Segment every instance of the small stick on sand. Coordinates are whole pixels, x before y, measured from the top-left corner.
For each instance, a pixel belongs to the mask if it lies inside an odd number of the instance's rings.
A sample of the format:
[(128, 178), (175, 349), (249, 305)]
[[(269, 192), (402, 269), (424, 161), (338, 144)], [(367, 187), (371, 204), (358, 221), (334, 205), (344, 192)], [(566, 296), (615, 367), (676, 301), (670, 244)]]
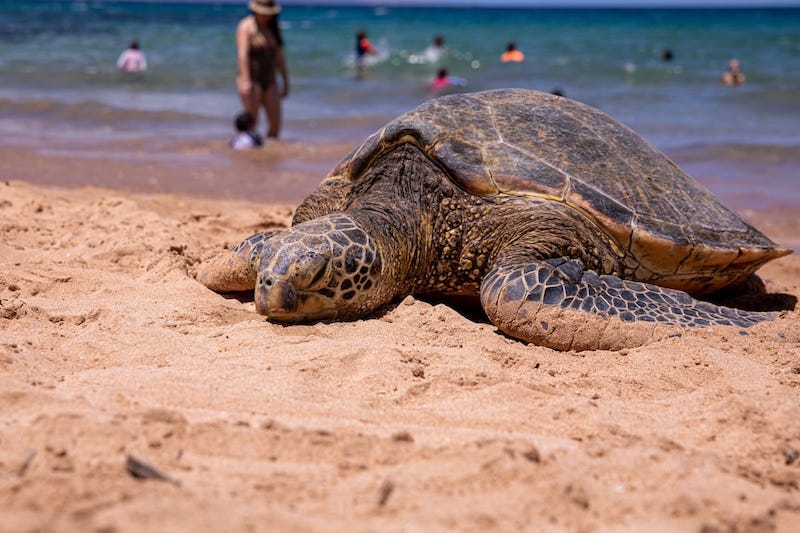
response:
[(388, 501), (388, 500), (394, 489), (394, 483), (390, 479), (386, 479), (381, 486), (380, 489), (378, 504), (379, 507), (384, 507)]
[(169, 482), (174, 484), (179, 487), (181, 483), (177, 480), (168, 476), (152, 465), (132, 455), (128, 455), (125, 466), (129, 474), (138, 479), (145, 480), (149, 479)]

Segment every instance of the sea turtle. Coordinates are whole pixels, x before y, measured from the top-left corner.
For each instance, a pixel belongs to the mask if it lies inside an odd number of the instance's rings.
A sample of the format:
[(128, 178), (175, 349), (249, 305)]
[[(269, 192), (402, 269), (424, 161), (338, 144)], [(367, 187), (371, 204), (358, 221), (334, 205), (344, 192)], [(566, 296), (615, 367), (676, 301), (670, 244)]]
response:
[(694, 298), (744, 281), (764, 263), (789, 253), (745, 222), (634, 132), (601, 112), (573, 100), (529, 90), (505, 89), (436, 98), (393, 120), (351, 152), (297, 208), (290, 229), (256, 234), (200, 268), (198, 280), (217, 292), (255, 289), (255, 309), (277, 323), (362, 318), (395, 299), (409, 294), (477, 297), (490, 321), (511, 337), (559, 349), (614, 349), (636, 345), (691, 327), (726, 325), (744, 328), (774, 316), (717, 306)]

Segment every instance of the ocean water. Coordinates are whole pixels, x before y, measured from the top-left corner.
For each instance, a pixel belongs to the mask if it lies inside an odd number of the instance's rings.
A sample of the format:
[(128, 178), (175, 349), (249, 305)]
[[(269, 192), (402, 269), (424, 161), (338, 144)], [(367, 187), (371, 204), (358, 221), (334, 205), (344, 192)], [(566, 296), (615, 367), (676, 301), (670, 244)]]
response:
[[(292, 92), (284, 102), (285, 140), (356, 143), (389, 119), (432, 97), (425, 88), (440, 66), (468, 82), (463, 92), (513, 86), (548, 91), (559, 88), (565, 95), (601, 109), (630, 126), (686, 167), (706, 173), (718, 193), (730, 187), (738, 196), (758, 190), (767, 205), (774, 201), (800, 205), (796, 182), (800, 159), (800, 9), (607, 9), (505, 9), (287, 6), (281, 14)], [(41, 134), (121, 139), (144, 135), (228, 140), (239, 104), (235, 88), (235, 25), (247, 13), (246, 2), (141, 2), (0, 0), (0, 143), (41, 139)], [(114, 68), (117, 57), (133, 37), (139, 40), (151, 66), (143, 75), (123, 75)], [(362, 80), (353, 71), (354, 33), (363, 28), (380, 51)], [(748, 80), (744, 86), (729, 89), (718, 82), (731, 57), (739, 58)], [(510, 39), (527, 55), (524, 64), (502, 64), (498, 57)], [(422, 53), (436, 34), (444, 36), (446, 49), (439, 61), (427, 61)], [(675, 57), (667, 63), (660, 58), (662, 49), (670, 49)]]

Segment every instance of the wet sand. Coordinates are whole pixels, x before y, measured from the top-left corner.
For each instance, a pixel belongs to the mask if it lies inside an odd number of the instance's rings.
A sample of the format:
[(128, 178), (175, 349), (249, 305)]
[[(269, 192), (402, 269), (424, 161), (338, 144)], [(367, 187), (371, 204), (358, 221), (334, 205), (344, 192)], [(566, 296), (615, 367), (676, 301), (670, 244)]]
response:
[(269, 203), (298, 203), (315, 188), (331, 168), (351, 150), (353, 144), (337, 143), (310, 143), (291, 141), (270, 145), (261, 150), (233, 151), (222, 141), (205, 139), (192, 141), (182, 140), (156, 146), (153, 139), (144, 139), (67, 143), (62, 141), (38, 147), (29, 141), (18, 145), (0, 144), (0, 157), (5, 163), (0, 179), (21, 180), (40, 185), (65, 187), (96, 186), (141, 193), (174, 193), (217, 198), (237, 198)]
[[(800, 256), (787, 256), (760, 270), (772, 303), (786, 308), (775, 321), (746, 332), (722, 328), (686, 332), (682, 336), (619, 352), (559, 352), (506, 338), (485, 320), (439, 303), (407, 298), (372, 318), (353, 322), (294, 326), (273, 325), (254, 313), (253, 302), (213, 294), (193, 279), (199, 263), (254, 231), (287, 225), (295, 204), (348, 149), (297, 142), (247, 154), (230, 153), (218, 145), (198, 143), (175, 148), (99, 149), (0, 147), (0, 273), (0, 531), (220, 531), (311, 530), (794, 531), (800, 518), (800, 318), (793, 306), (800, 294)], [(800, 209), (740, 209), (743, 216), (781, 244), (800, 249)]]

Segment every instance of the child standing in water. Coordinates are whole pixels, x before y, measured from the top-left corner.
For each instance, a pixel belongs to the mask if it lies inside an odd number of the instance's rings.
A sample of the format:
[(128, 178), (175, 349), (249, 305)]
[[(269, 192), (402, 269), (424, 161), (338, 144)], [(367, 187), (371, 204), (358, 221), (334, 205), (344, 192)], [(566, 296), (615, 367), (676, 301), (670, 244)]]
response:
[(235, 128), (237, 132), (231, 140), (230, 143), (231, 148), (239, 150), (261, 147), (263, 143), (261, 136), (255, 132), (255, 121), (252, 115), (246, 111), (236, 116), (234, 123)]

